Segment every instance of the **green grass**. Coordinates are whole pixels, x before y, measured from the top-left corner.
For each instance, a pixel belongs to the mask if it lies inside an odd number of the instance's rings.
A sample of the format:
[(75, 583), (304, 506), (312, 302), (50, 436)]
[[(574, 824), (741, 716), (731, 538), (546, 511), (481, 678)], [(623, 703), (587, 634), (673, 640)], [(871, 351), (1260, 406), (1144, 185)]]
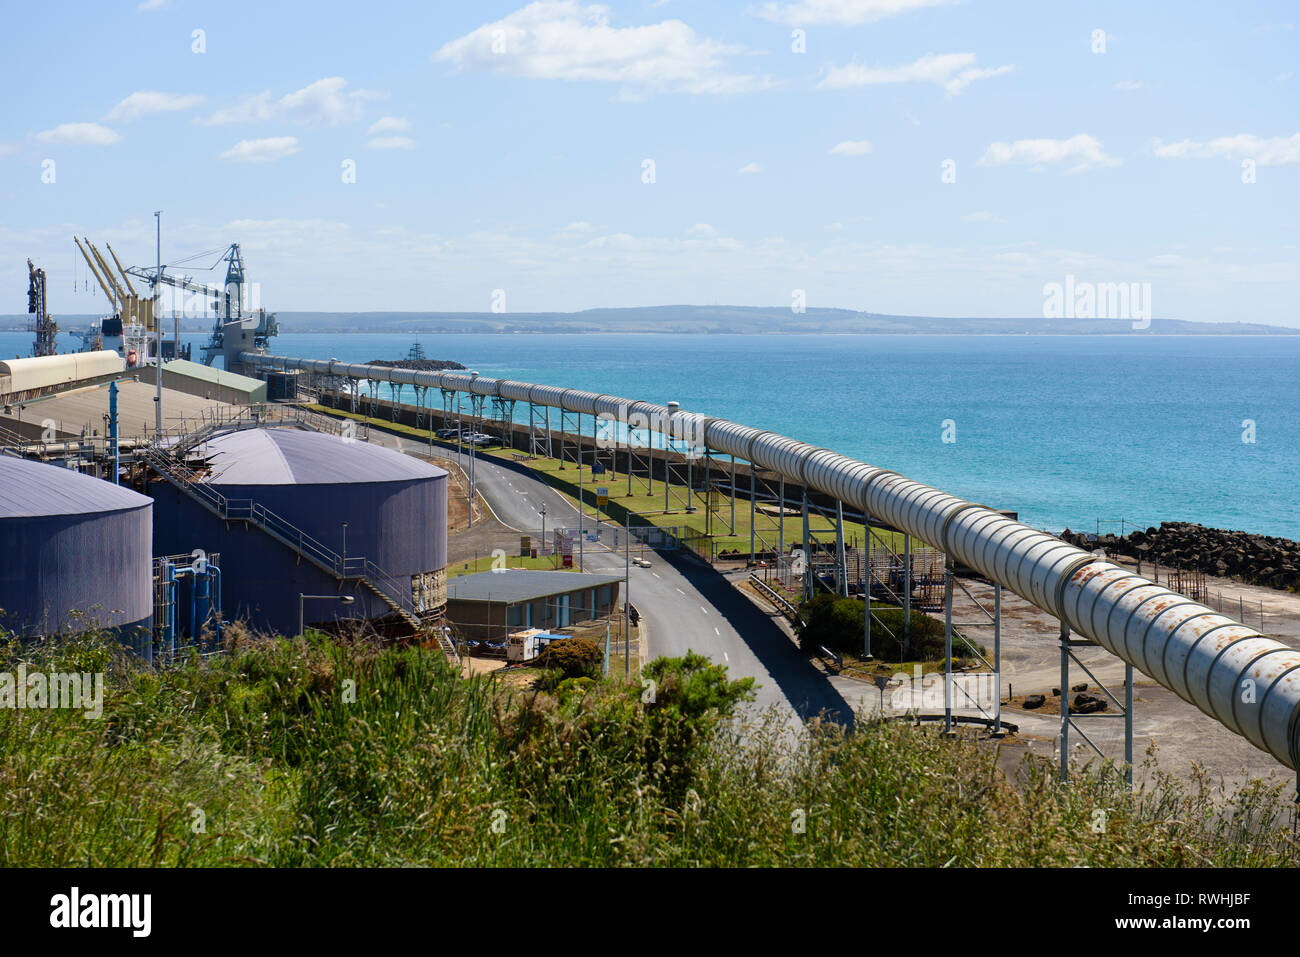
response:
[(1083, 774), (1061, 787), (1045, 765), (1028, 764), (1016, 781), (999, 771), (997, 751), (965, 736), (943, 740), (935, 729), (861, 720), (855, 733), (817, 724), (796, 740), (773, 715), (739, 722), (708, 720), (699, 708), (726, 685), (723, 668), (704, 669), (715, 690), (661, 673), (655, 702), (645, 703), (641, 684), (609, 680), (553, 697), (489, 677), (459, 680), (434, 651), (333, 643), (315, 634), (295, 640), (238, 640), (227, 656), (159, 671), (145, 670), (104, 638), (0, 649), (0, 667), (107, 672), (103, 720), (85, 721), (80, 712), (0, 709), (0, 866), (382, 866), (386, 865), (1061, 866), (1287, 865), (1295, 862), (1280, 788), (1257, 783), (1229, 798), (1206, 779), (1184, 787), (1164, 777), (1132, 796), (1112, 785), (1113, 777)]
[[(506, 555), (505, 560), (505, 567), (512, 568), (576, 571), (576, 566), (564, 570), (557, 556), (539, 556), (535, 558), (517, 555)], [(490, 555), (480, 557), (474, 560), (451, 563), (446, 570), (448, 579), (458, 576), (491, 570), (494, 566), (495, 559)]]

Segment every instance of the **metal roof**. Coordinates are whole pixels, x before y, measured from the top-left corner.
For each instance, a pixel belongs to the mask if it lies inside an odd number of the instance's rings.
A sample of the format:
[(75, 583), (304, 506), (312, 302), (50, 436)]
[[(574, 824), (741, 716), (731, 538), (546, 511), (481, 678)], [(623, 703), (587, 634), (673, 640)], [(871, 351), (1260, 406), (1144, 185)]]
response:
[(124, 487), (65, 468), (4, 455), (0, 457), (0, 519), (45, 516), (86, 515), (137, 509), (152, 505), (152, 499)]
[(266, 385), (262, 380), (182, 359), (176, 359), (165, 362), (163, 368), (165, 373), (172, 373), (241, 391), (253, 392)]
[(439, 478), (448, 475), (444, 470), (405, 454), (361, 441), (295, 429), (258, 428), (217, 434), (200, 448), (209, 458), (211, 469), (207, 482), (219, 486), (309, 485), (366, 484)]
[(623, 576), (619, 575), (521, 569), (512, 569), (504, 571), (490, 571), (449, 578), (447, 582), (447, 601), (473, 601), (512, 604), (579, 591), (623, 581)]

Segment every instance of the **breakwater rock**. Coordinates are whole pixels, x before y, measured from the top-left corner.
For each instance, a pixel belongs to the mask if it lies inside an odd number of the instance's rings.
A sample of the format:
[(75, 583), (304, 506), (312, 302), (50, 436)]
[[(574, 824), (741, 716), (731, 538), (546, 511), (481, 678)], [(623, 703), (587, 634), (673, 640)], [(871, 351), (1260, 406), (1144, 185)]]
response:
[(1107, 552), (1169, 567), (1199, 571), (1212, 575), (1279, 589), (1300, 590), (1300, 543), (1287, 539), (1239, 531), (1208, 528), (1198, 524), (1182, 522), (1163, 522), (1160, 527), (1137, 530), (1125, 537), (1112, 534), (1092, 536), (1067, 529), (1059, 536), (1065, 541), (1088, 550), (1102, 548)]
[(373, 360), (368, 364), (390, 368), (399, 368), (430, 372), (447, 371), (464, 371), (467, 367), (456, 361), (421, 358), (417, 359), (406, 358), (397, 360)]

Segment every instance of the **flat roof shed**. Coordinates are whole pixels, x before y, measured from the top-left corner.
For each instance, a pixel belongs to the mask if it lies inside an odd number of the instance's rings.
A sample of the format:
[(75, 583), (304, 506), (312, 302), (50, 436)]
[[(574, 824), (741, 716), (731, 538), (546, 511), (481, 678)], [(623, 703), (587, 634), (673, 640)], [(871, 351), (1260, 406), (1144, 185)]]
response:
[(561, 628), (580, 620), (603, 617), (612, 613), (618, 604), (621, 575), (523, 569), (512, 569), (499, 572), (490, 571), (450, 578), (447, 582), (447, 618), (469, 638), (499, 639), (517, 628), (541, 627)]

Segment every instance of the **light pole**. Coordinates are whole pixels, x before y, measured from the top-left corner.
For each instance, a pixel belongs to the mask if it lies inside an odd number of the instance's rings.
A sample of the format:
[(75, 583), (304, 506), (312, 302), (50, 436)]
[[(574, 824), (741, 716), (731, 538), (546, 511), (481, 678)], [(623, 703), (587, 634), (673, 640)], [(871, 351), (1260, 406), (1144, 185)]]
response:
[(625, 679), (630, 678), (630, 572), (631, 510), (625, 508), (625, 578), (624, 587), (625, 625), (624, 639)]
[(321, 600), (334, 600), (346, 605), (350, 605), (355, 601), (352, 595), (310, 595), (299, 593), (299, 626), (298, 633), (301, 637), (305, 630), (304, 621), (304, 604), (306, 599)]
[(156, 273), (151, 304), (151, 314), (155, 324), (155, 358), (156, 386), (155, 403), (157, 436), (161, 441), (162, 425), (162, 342), (161, 324), (157, 315), (158, 311), (161, 274), (160, 233), (161, 211), (155, 211), (156, 225)]
[[(476, 422), (471, 439), (470, 448), (469, 488), (470, 508), (470, 525), (472, 528), (472, 514), (476, 483), (475, 471), (477, 438), (479, 431), (479, 426)], [(479, 376), (479, 372), (475, 370), (470, 370), (472, 381)], [(471, 398), (473, 413), (473, 400), (472, 393)]]
[(346, 543), (346, 536), (348, 524), (345, 520), (342, 524), (342, 563), (343, 567), (340, 569), (341, 573), (346, 574), (346, 560), (347, 556)]
[(542, 522), (541, 539), (539, 555), (544, 555), (544, 551), (546, 546), (546, 527), (545, 525), (547, 510), (544, 502), (539, 509)]

